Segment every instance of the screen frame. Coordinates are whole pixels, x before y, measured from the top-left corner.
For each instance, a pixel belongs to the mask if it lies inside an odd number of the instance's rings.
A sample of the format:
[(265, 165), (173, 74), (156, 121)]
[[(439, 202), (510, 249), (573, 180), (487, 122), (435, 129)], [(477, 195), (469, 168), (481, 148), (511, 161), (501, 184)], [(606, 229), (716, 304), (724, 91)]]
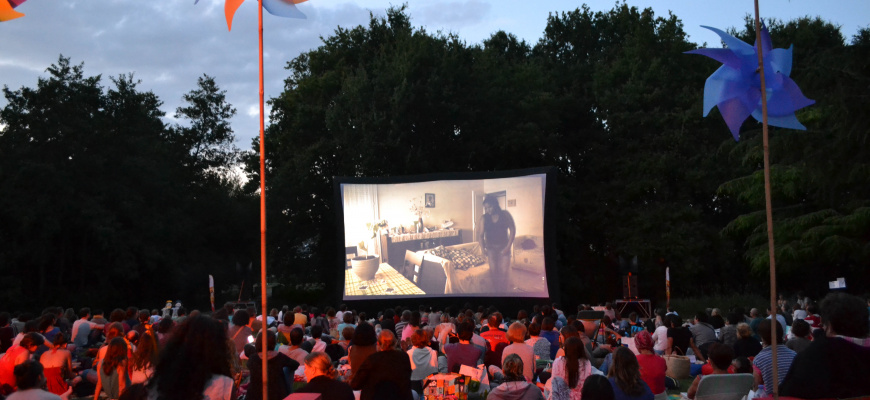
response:
[[(544, 222), (543, 236), (544, 243), (545, 271), (548, 297), (476, 296), (472, 298), (480, 304), (492, 302), (526, 304), (530, 302), (559, 298), (559, 286), (556, 256), (556, 194), (556, 167), (539, 167), (533, 168), (496, 171), (436, 173), (426, 174), (377, 177), (333, 177), (336, 230), (335, 266), (344, 269), (346, 262), (344, 247), (345, 230), (344, 225), (344, 209), (341, 188), (341, 184), (396, 184), (441, 181), (481, 180), (520, 177), (530, 175), (545, 175), (545, 183), (543, 204)], [(470, 297), (461, 295), (417, 296), (407, 296), (397, 295), (386, 298), (382, 296), (344, 298), (345, 273), (335, 273), (334, 293), (330, 296), (340, 302), (357, 304), (372, 303), (382, 303), (386, 305), (417, 300), (430, 303), (452, 304), (458, 299)]]

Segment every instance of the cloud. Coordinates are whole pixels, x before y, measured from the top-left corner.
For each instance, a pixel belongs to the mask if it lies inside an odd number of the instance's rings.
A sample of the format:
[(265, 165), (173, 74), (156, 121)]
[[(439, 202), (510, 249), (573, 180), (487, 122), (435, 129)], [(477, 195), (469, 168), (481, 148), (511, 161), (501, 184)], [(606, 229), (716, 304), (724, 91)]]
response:
[(492, 7), (489, 3), (479, 0), (471, 0), (467, 1), (437, 2), (412, 10), (412, 16), (422, 25), (436, 31), (442, 29), (439, 27), (448, 26), (455, 32), (460, 32), (463, 28), (476, 26), (482, 23), (488, 18)]

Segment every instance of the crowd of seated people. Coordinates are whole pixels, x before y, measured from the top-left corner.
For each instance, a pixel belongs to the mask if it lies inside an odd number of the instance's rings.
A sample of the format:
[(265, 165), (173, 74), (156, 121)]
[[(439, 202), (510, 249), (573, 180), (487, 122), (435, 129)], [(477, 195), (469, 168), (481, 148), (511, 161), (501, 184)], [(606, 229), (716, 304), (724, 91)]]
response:
[[(41, 315), (0, 313), (0, 399), (103, 397), (111, 399), (238, 399), (282, 399), (292, 392), (319, 393), (335, 399), (367, 398), (421, 399), (428, 376), (461, 372), (481, 380), (490, 398), (533, 399), (658, 399), (673, 387), (664, 358), (673, 355), (691, 355), (700, 365), (692, 370), (695, 379), (687, 391), (692, 399), (706, 376), (744, 372), (753, 374), (757, 393), (769, 397), (777, 387), (779, 394), (803, 398), (870, 396), (870, 309), (866, 300), (843, 293), (832, 293), (818, 303), (802, 297), (793, 310), (786, 301), (763, 319), (756, 308), (747, 313), (737, 306), (725, 313), (718, 309), (700, 311), (685, 321), (673, 310), (656, 310), (654, 318), (644, 319), (634, 314), (625, 319), (605, 315), (596, 331), (587, 333), (588, 325), (551, 304), (519, 311), (513, 321), (494, 307), (429, 309), (395, 307), (367, 315), (343, 305), (320, 310), (303, 305), (272, 310), (264, 316), (252, 309), (234, 309), (231, 303), (209, 314), (177, 308), (168, 314), (159, 310), (114, 309), (107, 320), (101, 310), (48, 308)], [(268, 395), (263, 396), (262, 361), (264, 345), (268, 359)], [(773, 377), (773, 342), (777, 351), (777, 376)], [(592, 309), (584, 304), (577, 311)]]

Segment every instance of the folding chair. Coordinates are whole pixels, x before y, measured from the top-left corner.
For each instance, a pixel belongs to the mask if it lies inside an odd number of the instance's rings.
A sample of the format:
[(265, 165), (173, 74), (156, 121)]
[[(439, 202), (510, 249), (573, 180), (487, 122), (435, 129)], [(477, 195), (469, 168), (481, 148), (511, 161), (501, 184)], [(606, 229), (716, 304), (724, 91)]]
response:
[(740, 400), (746, 396), (752, 388), (754, 381), (753, 374), (721, 374), (705, 376), (700, 382), (695, 398), (697, 400)]

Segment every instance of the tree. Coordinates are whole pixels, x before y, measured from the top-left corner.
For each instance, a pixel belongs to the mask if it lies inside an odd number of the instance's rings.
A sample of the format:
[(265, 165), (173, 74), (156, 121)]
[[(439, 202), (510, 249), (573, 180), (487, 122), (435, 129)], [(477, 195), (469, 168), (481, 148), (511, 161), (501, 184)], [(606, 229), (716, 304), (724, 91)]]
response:
[(188, 166), (205, 174), (216, 174), (218, 169), (227, 167), (234, 164), (238, 159), (238, 151), (233, 144), (235, 139), (229, 120), (235, 115), (236, 111), (226, 100), (226, 91), (219, 88), (212, 76), (204, 75), (197, 80), (197, 88), (182, 96), (188, 106), (177, 107), (175, 118), (189, 121), (189, 126), (174, 126), (167, 138), (177, 143), (180, 148), (187, 150)]
[[(792, 76), (808, 97), (816, 100), (816, 104), (797, 115), (807, 126), (807, 132), (772, 129), (771, 151), (772, 157), (771, 173), (777, 270), (787, 289), (802, 289), (810, 293), (823, 293), (827, 288), (827, 282), (841, 276), (852, 282), (868, 280), (866, 266), (870, 260), (870, 201), (867, 142), (868, 125), (863, 115), (869, 104), (865, 92), (870, 82), (866, 61), (869, 54), (867, 45), (862, 45), (860, 31), (851, 45), (847, 45), (838, 27), (817, 18), (802, 18), (786, 23), (771, 21), (769, 26), (775, 46), (784, 47), (794, 44), (795, 56)], [(763, 206), (763, 183), (759, 169), (760, 141), (757, 128), (744, 133), (747, 139), (733, 149), (735, 161), (751, 169), (748, 175), (723, 183), (719, 193), (742, 201), (746, 212), (729, 223), (722, 232), (745, 243), (745, 255), (755, 273), (766, 273), (769, 262)], [(749, 24), (739, 35), (750, 36)]]
[[(101, 87), (101, 76), (85, 77), (83, 64), (73, 65), (63, 56), (48, 69), (48, 78), (40, 78), (35, 88), (3, 89), (9, 104), (0, 111), (0, 121), (5, 127), (0, 134), (0, 214), (2, 247), (0, 251), (0, 275), (3, 281), (21, 285), (3, 294), (9, 307), (77, 302), (82, 305), (162, 300), (195, 293), (194, 286), (204, 293), (206, 273), (221, 262), (231, 267), (239, 255), (247, 252), (243, 234), (233, 237), (233, 232), (242, 232), (245, 200), (217, 185), (206, 182), (200, 165), (178, 155), (192, 154), (198, 142), (177, 140), (174, 134), (191, 135), (191, 130), (168, 129), (161, 120), (160, 101), (154, 93), (137, 90), (138, 83), (131, 74), (110, 78), (111, 88)], [(213, 126), (228, 126), (218, 115)], [(216, 161), (209, 167), (226, 167)], [(224, 217), (218, 224), (216, 215)]]

